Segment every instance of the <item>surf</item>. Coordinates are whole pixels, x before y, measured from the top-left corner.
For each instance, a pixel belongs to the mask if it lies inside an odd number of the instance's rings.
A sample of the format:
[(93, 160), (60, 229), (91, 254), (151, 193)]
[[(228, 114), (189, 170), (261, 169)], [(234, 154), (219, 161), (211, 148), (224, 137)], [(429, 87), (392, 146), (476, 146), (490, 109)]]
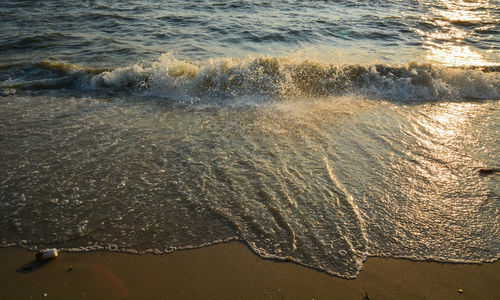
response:
[(139, 62), (130, 66), (111, 68), (94, 68), (60, 62), (43, 61), (33, 65), (18, 67), (5, 67), (0, 71), (5, 79), (0, 84), (2, 90), (28, 91), (51, 90), (68, 90), (109, 94), (121, 93), (177, 100), (191, 100), (214, 101), (249, 96), (256, 96), (274, 100), (304, 97), (358, 96), (374, 99), (409, 102), (413, 101), (468, 100), (496, 100), (500, 98), (500, 66), (484, 66), (450, 67), (429, 63), (410, 62), (402, 65), (376, 64), (344, 64), (337, 62), (325, 62), (305, 57), (287, 56), (280, 57), (266, 56), (258, 56), (215, 58), (203, 60), (179, 60), (173, 53), (165, 53), (155, 60)]

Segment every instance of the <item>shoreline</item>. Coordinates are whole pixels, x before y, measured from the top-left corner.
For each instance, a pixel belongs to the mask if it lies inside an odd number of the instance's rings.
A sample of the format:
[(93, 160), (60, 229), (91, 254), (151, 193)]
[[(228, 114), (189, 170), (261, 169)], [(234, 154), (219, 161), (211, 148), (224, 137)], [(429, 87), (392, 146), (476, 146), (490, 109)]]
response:
[(135, 255), (120, 252), (100, 251), (74, 253), (62, 252), (58, 258), (41, 264), (33, 264), (34, 252), (17, 247), (1, 248), (2, 259), (0, 263), (0, 299), (46, 298), (51, 299), (249, 299), (364, 299), (366, 293), (370, 299), (495, 299), (500, 293), (500, 261), (481, 264), (463, 264), (405, 260), (407, 259), (368, 257), (356, 279), (343, 279), (294, 263), (265, 259), (256, 255), (242, 242), (233, 241), (216, 245), (158, 255), (149, 254)]

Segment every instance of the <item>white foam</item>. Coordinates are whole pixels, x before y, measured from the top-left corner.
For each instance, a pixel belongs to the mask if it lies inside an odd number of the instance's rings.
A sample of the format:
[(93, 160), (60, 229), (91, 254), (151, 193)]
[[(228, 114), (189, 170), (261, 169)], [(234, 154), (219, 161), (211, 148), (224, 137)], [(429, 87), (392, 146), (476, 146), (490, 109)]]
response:
[(145, 95), (181, 100), (228, 98), (257, 95), (275, 98), (313, 96), (327, 96), (343, 94), (352, 94), (401, 101), (451, 99), (449, 100), (474, 99), (498, 99), (500, 95), (500, 72), (485, 72), (481, 69), (465, 68), (455, 68), (412, 62), (403, 66), (375, 65), (350, 65), (330, 64), (297, 56), (281, 57), (273, 57), (219, 58), (191, 62), (177, 59), (171, 52), (160, 55), (158, 60), (148, 64), (140, 64), (101, 73), (91, 78), (90, 85), (93, 89), (105, 88), (141, 90)]

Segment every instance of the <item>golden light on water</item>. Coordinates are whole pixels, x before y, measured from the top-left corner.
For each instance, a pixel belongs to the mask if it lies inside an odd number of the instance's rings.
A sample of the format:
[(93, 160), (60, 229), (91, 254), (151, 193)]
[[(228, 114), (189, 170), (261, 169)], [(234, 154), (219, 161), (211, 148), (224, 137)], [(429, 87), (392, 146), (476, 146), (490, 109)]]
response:
[(432, 135), (437, 141), (446, 142), (452, 140), (458, 135), (463, 134), (463, 128), (469, 121), (470, 117), (475, 114), (475, 105), (470, 103), (448, 103), (437, 106), (441, 109), (436, 109), (429, 111), (427, 116), (429, 119), (425, 121), (420, 120), (420, 124), (425, 127), (427, 131), (432, 133)]
[(469, 37), (471, 33), (470, 27), (484, 23), (494, 22), (495, 18), (491, 16), (490, 9), (490, 2), (486, 0), (472, 1), (454, 0), (442, 1), (441, 6), (437, 7), (432, 10), (433, 16), (428, 19), (437, 29), (431, 31), (417, 30), (416, 32), (424, 38), (424, 48), (428, 50), (426, 57), (429, 61), (436, 62), (449, 66), (480, 66), (497, 65), (489, 61), (479, 52), (464, 44), (463, 40)]
[[(429, 150), (427, 156), (415, 156), (415, 158), (423, 168), (418, 168), (417, 171), (423, 177), (434, 183), (439, 187), (458, 187), (463, 184), (463, 179), (442, 164), (452, 165), (464, 159), (465, 154), (461, 149), (465, 147), (464, 143), (474, 143), (474, 132), (470, 130), (471, 126), (471, 121), (478, 112), (476, 104), (468, 103), (442, 103), (437, 105), (429, 105), (423, 114), (416, 118), (416, 124), (415, 129), (418, 143)], [(442, 192), (439, 188), (435, 191), (438, 195)], [(454, 203), (447, 203), (447, 206), (454, 207)]]
[(475, 9), (482, 8), (489, 5), (489, 1), (471, 1), (454, 0), (450, 1), (444, 1), (444, 4), (447, 6), (448, 10), (441, 11), (440, 14), (446, 19), (453, 22), (478, 22), (484, 20), (484, 17), (489, 17), (488, 15), (484, 15), (480, 12), (472, 10)]
[(439, 159), (445, 159), (456, 154), (445, 145), (452, 145), (457, 136), (464, 134), (463, 128), (467, 123), (472, 113), (473, 115), (473, 108), (470, 104), (464, 103), (447, 103), (436, 106), (429, 107), (429, 110), (423, 115), (416, 119), (416, 124), (418, 124), (415, 129), (419, 132), (418, 136), (420, 142), (430, 149), (433, 149), (433, 154), (439, 157)]
[(475, 51), (471, 50), (469, 46), (459, 45), (454, 45), (453, 43), (449, 43), (438, 47), (428, 47), (429, 52), (426, 58), (432, 61), (436, 61), (442, 63), (447, 66), (481, 66), (494, 65), (494, 63), (491, 63), (485, 60), (481, 54)]

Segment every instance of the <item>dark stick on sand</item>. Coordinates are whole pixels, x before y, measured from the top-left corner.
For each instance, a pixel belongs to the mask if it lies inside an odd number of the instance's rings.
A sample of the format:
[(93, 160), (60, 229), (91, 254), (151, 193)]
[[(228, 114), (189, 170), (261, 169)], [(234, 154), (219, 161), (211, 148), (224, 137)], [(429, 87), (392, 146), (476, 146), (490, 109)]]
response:
[(483, 175), (489, 175), (494, 174), (498, 172), (500, 172), (500, 169), (498, 168), (480, 168), (479, 171), (480, 174)]

